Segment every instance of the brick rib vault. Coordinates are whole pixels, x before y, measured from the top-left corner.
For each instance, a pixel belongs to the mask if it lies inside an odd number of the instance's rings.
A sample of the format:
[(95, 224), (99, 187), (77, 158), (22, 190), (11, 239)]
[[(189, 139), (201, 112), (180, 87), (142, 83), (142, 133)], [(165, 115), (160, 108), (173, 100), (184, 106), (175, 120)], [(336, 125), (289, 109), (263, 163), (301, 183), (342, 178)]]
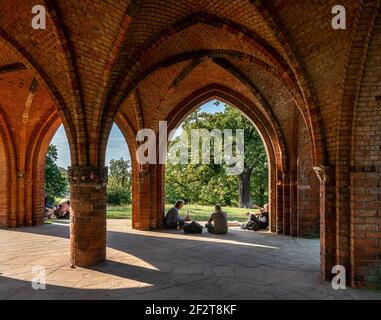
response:
[(31, 29), (31, 7), (41, 2), (30, 0), (0, 0), (0, 227), (17, 227), (41, 224), (43, 220), (44, 194), (44, 161), (48, 146), (58, 126), (63, 123), (70, 143), (71, 163), (69, 174), (72, 204), (71, 237), (71, 263), (81, 266), (89, 266), (105, 260), (106, 236), (106, 184), (105, 151), (112, 124), (116, 123), (124, 134), (132, 156), (133, 172), (133, 227), (142, 230), (162, 228), (164, 204), (164, 165), (139, 165), (135, 157), (137, 146), (135, 136), (139, 129), (148, 127), (158, 132), (158, 122), (165, 119), (173, 129), (193, 110), (203, 102), (216, 98), (231, 103), (245, 113), (259, 131), (266, 146), (270, 163), (269, 179), (272, 232), (305, 238), (320, 232), (321, 246), (321, 275), (329, 280), (334, 264), (345, 265), (349, 278), (349, 284), (355, 287), (379, 287), (381, 283), (381, 191), (381, 85), (381, 20), (379, 0), (341, 1), (347, 10), (347, 30), (334, 30), (331, 26), (333, 0), (295, 5), (285, 1), (178, 1), (143, 0), (139, 1), (43, 1), (47, 11), (46, 30)]

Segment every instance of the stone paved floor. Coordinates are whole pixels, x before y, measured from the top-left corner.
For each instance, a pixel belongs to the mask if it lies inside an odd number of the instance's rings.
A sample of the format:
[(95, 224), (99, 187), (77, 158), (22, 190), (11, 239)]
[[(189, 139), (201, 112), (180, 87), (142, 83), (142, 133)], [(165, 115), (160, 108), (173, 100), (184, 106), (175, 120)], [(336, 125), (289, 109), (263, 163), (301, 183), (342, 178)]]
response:
[[(381, 292), (349, 289), (337, 291), (332, 289), (330, 283), (319, 279), (319, 240), (298, 239), (266, 233), (246, 231), (232, 228), (230, 234), (223, 236), (217, 236), (205, 233), (198, 235), (185, 235), (178, 231), (144, 232), (132, 230), (127, 220), (108, 220), (108, 236), (107, 263), (93, 268), (79, 268), (71, 269), (68, 262), (69, 242), (69, 227), (65, 222), (37, 227), (11, 230), (0, 230), (0, 299), (381, 299)], [(32, 266), (44, 266), (46, 270), (46, 281), (47, 285), (45, 290), (32, 290), (31, 282), (34, 276)]]

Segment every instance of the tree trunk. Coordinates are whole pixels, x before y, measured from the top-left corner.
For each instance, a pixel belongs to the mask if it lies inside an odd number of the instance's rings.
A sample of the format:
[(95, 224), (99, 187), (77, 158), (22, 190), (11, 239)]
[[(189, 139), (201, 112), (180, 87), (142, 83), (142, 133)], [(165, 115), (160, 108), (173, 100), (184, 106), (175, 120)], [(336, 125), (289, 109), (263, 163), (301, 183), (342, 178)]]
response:
[(252, 204), (251, 200), (250, 187), (250, 182), (251, 170), (247, 167), (245, 165), (245, 168), (243, 172), (239, 175), (239, 206), (242, 208), (250, 208)]
[(259, 188), (259, 206), (263, 207), (265, 203), (264, 204), (265, 200), (265, 189), (263, 185), (260, 185)]

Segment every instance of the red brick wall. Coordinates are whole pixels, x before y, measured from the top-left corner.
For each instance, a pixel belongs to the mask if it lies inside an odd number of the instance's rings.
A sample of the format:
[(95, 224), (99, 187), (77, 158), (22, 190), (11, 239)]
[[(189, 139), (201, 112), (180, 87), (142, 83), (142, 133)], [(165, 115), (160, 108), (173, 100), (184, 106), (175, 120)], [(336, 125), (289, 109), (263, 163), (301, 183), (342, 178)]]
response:
[(301, 237), (318, 237), (320, 224), (319, 190), (320, 184), (317, 176), (313, 169), (312, 157), (309, 151), (311, 148), (307, 130), (305, 126), (304, 122), (301, 118), (299, 122), (297, 162), (297, 235)]
[[(8, 192), (7, 183), (6, 179), (2, 178), (1, 180), (0, 178), (0, 227), (7, 227), (8, 225), (8, 208), (7, 204), (8, 200)], [(7, 160), (5, 152), (5, 147), (1, 135), (0, 136), (0, 164), (1, 162), (0, 169), (0, 177), (6, 177), (7, 175)]]
[(357, 105), (354, 112), (354, 121), (352, 157), (351, 190), (351, 246), (352, 278), (353, 284), (360, 286), (365, 284), (369, 287), (381, 289), (381, 186), (381, 101), (381, 15), (379, 11), (375, 24), (372, 36), (370, 40), (368, 53), (365, 63), (363, 77)]

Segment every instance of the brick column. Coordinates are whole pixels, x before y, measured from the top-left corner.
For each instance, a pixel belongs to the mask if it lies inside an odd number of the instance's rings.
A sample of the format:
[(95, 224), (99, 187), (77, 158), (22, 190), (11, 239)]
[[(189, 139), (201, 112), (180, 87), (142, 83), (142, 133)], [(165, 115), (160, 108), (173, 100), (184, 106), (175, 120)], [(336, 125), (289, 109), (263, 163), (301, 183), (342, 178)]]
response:
[(134, 213), (136, 214), (134, 224), (134, 228), (138, 230), (150, 230), (150, 217), (151, 195), (150, 193), (151, 189), (151, 182), (150, 169), (148, 165), (139, 171), (138, 182), (139, 201), (137, 211)]
[(25, 211), (30, 209), (25, 207), (25, 177), (26, 173), (25, 170), (18, 170), (17, 173), (17, 199), (18, 203), (17, 208), (17, 226), (20, 227), (25, 226)]
[(133, 228), (140, 230), (153, 230), (163, 228), (164, 193), (164, 182), (163, 165), (150, 164), (152, 165), (143, 165), (136, 174), (137, 181), (136, 184), (136, 190), (139, 194), (133, 198), (136, 200), (135, 209), (133, 213)]
[(283, 176), (281, 172), (277, 172), (276, 193), (276, 233), (281, 234), (283, 234)]
[(297, 195), (298, 191), (297, 190), (297, 173), (295, 172), (291, 172), (290, 191), (290, 235), (294, 237), (298, 237), (298, 214), (297, 201), (298, 203)]
[(163, 165), (162, 164), (158, 164), (157, 166), (156, 164), (156, 181), (155, 185), (156, 185), (155, 213), (154, 213), (156, 217), (156, 228), (158, 229), (162, 229), (163, 227), (164, 220), (165, 200), (165, 191), (164, 187), (165, 181), (165, 169)]
[(288, 173), (284, 173), (283, 176), (283, 234), (286, 235), (290, 235), (290, 178)]
[(381, 289), (381, 187), (381, 166), (366, 167), (362, 166), (354, 167), (351, 176), (351, 241), (350, 256), (351, 266), (346, 266), (350, 283), (352, 287), (361, 288), (366, 287), (370, 289)]
[(270, 172), (269, 191), (269, 201), (270, 209), (269, 207), (270, 213), (270, 230), (272, 233), (276, 233), (276, 224), (277, 218), (276, 220), (277, 215), (276, 210), (277, 210), (276, 185), (277, 181), (276, 180), (276, 171), (270, 163), (270, 169), (269, 167)]
[(326, 280), (331, 280), (332, 276), (331, 272), (332, 268), (336, 263), (335, 248), (335, 196), (334, 168), (319, 166), (320, 167), (313, 167), (320, 181), (320, 249), (321, 271), (321, 276)]
[(106, 201), (107, 167), (79, 166), (69, 167), (68, 176), (70, 185), (71, 207), (70, 232), (70, 261), (72, 265), (84, 267), (91, 266), (106, 260)]

